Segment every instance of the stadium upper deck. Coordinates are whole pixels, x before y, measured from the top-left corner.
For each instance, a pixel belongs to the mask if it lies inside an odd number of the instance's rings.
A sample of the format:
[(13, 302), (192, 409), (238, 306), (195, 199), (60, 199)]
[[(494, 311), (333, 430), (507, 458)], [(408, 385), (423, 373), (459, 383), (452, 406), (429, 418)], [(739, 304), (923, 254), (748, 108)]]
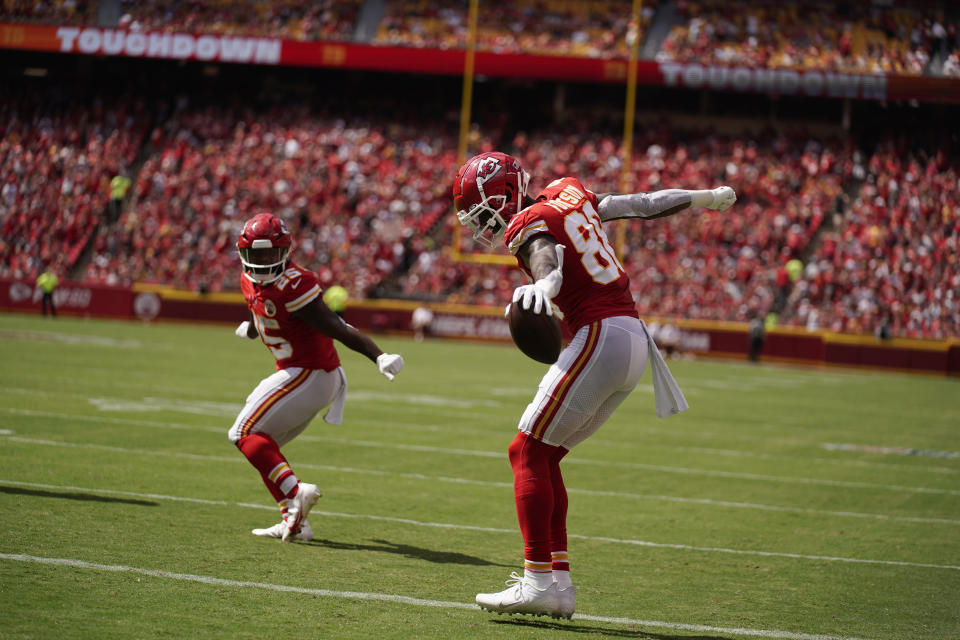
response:
[[(842, 6), (817, 1), (775, 2), (746, 2), (739, 0), (648, 0), (643, 2), (639, 25), (644, 56), (669, 61), (763, 68), (784, 68), (914, 75), (956, 74), (955, 53), (958, 47), (958, 14), (949, 2), (912, 2), (856, 3)], [(7, 0), (0, 5), (0, 22), (86, 26), (140, 32), (174, 32), (279, 38), (297, 41), (342, 41), (448, 50), (466, 48), (468, 39), (468, 0), (439, 4), (422, 0), (300, 2), (295, 0), (218, 0), (210, 3), (193, 0), (55, 0), (37, 3)], [(520, 0), (506, 5), (480, 1), (476, 46), (481, 51), (624, 59), (628, 54), (625, 35), (633, 26), (632, 3), (625, 0)]]

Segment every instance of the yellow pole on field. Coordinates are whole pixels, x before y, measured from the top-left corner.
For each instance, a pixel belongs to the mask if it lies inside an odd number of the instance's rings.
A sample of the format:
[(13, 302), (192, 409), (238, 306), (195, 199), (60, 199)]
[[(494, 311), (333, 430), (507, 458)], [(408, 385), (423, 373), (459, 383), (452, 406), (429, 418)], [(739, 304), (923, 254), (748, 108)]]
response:
[[(638, 53), (641, 36), (641, 16), (642, 0), (633, 0), (632, 15), (625, 37), (629, 53), (626, 84), (626, 101), (624, 117), (624, 134), (622, 148), (622, 165), (619, 188), (621, 192), (626, 193), (633, 191), (632, 170), (632, 141), (634, 128), (638, 58)], [(618, 253), (622, 254), (625, 248), (627, 224), (620, 224), (617, 228), (617, 245)]]
[[(479, 0), (470, 0), (468, 11), (468, 33), (463, 76), (459, 138), (457, 157), (458, 168), (465, 162), (469, 138), (474, 77), (477, 21)], [(458, 223), (454, 225), (452, 254), (455, 261), (463, 260), (461, 249), (461, 234), (462, 226)]]
[(474, 77), (477, 20), (479, 0), (470, 0), (468, 12), (468, 36), (464, 67), (458, 152), (458, 163), (461, 164), (465, 161), (469, 135)]
[[(469, 142), (472, 98), (475, 70), (476, 35), (479, 0), (470, 0), (469, 4), (467, 49), (465, 56), (458, 151), (458, 167), (466, 161)], [(511, 256), (499, 254), (475, 253), (470, 252), (466, 253), (461, 251), (462, 227), (458, 222), (454, 227), (451, 254), (454, 261), (494, 264), (504, 264), (513, 265), (517, 261)]]

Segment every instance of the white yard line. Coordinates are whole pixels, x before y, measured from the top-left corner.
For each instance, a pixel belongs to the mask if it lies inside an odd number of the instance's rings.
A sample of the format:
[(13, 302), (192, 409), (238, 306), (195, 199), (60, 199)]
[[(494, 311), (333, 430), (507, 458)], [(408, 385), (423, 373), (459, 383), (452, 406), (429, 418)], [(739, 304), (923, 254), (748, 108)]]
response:
[[(960, 490), (944, 489), (928, 487), (917, 487), (803, 477), (779, 476), (671, 466), (598, 460), (571, 457), (564, 460), (566, 464), (609, 466), (670, 473), (796, 484), (803, 484), (902, 492), (953, 495), (960, 495)], [(300, 435), (297, 440), (338, 444), (350, 446), (380, 448), (490, 458), (506, 458), (504, 452), (416, 445), (305, 435)], [(226, 433), (226, 429), (165, 422), (78, 415), (22, 409), (2, 409), (7, 413), (17, 415), (28, 415), (61, 418), (92, 422), (103, 422), (185, 430)]]
[[(960, 495), (960, 490), (944, 489), (929, 487), (917, 487), (803, 477), (779, 476), (671, 466), (587, 459), (575, 457), (563, 459), (565, 464), (593, 465), (608, 467), (614, 467), (712, 477), (720, 477), (771, 482), (883, 490), (887, 491), (952, 495)], [(340, 438), (332, 438), (311, 436), (311, 440), (321, 442), (363, 447), (386, 448), (399, 450), (481, 457), (504, 457), (504, 453), (478, 450), (440, 447), (425, 445), (412, 445)]]
[[(6, 387), (3, 391), (26, 395), (48, 395), (60, 397), (68, 396), (89, 401), (101, 411), (121, 410), (150, 412), (169, 411), (214, 417), (223, 415), (225, 424), (228, 418), (233, 418), (240, 407), (239, 403), (159, 398), (144, 398), (139, 401), (114, 398), (92, 398), (85, 394), (27, 388)], [(17, 415), (44, 416), (57, 418), (134, 424), (142, 426), (153, 426), (223, 432), (227, 427), (206, 427), (146, 420), (132, 420), (26, 409), (4, 408), (5, 412)], [(809, 462), (866, 468), (871, 467), (948, 474), (960, 474), (960, 469), (929, 464), (911, 466), (839, 457), (833, 458), (816, 457), (808, 458)], [(790, 456), (715, 447), (700, 447), (685, 445), (674, 446), (658, 444), (653, 447), (659, 450), (699, 453), (723, 458), (738, 457), (747, 459), (791, 461)], [(466, 433), (481, 435), (494, 435), (498, 430), (421, 423), (409, 424), (394, 420), (362, 419), (359, 424), (414, 431)], [(619, 448), (642, 447), (647, 451), (651, 447), (642, 441), (630, 442), (605, 440), (601, 436), (589, 439), (589, 444)], [(640, 433), (673, 433), (667, 429), (637, 425), (633, 431)], [(717, 434), (700, 431), (699, 435), (713, 437)], [(315, 436), (303, 435), (300, 439), (309, 440)]]
[[(575, 534), (568, 533), (568, 537), (582, 540), (656, 548), (699, 552), (786, 558), (804, 560), (939, 569), (960, 571), (960, 566), (912, 562), (801, 554), (781, 552), (735, 549), (716, 547), (701, 547), (688, 545)], [(32, 483), (0, 479), (0, 485), (7, 485), (51, 490), (125, 496), (133, 498), (164, 500), (226, 506), (237, 506), (275, 511), (277, 507), (245, 503), (234, 503), (176, 496), (130, 492), (125, 491)], [(396, 523), (424, 527), (496, 533), (517, 534), (516, 530), (512, 529), (420, 521), (416, 520), (369, 514), (351, 514), (322, 511), (315, 509), (310, 513), (335, 518), (363, 519)]]
[[(893, 515), (889, 514), (840, 511), (708, 499), (614, 491), (567, 488), (568, 494), (574, 494), (694, 504), (724, 508), (736, 508), (780, 512), (799, 513), (822, 516), (847, 517), (888, 521), (930, 524), (960, 525), (960, 520), (951, 519)], [(195, 460), (235, 463), (246, 461), (240, 456), (216, 456), (175, 451), (162, 451), (130, 448), (89, 443), (78, 443), (25, 438), (0, 431), (0, 437), (6, 436), (10, 441), (37, 445), (88, 449), (149, 456), (162, 456)], [(487, 481), (460, 477), (440, 476), (406, 472), (399, 472), (298, 462), (292, 462), (294, 468), (400, 478), (510, 489), (513, 485), (509, 482)]]
[[(238, 581), (208, 576), (120, 565), (108, 565), (67, 558), (51, 558), (20, 554), (0, 553), (0, 560), (115, 573), (130, 573), (163, 579), (197, 583), (222, 587), (258, 589), (320, 597), (395, 603), (421, 607), (441, 608), (480, 611), (476, 604), (409, 597), (395, 594), (316, 589), (249, 581)], [(731, 634), (755, 637), (788, 640), (868, 640), (863, 638), (776, 630), (712, 626), (695, 624), (576, 614), (573, 619), (612, 624), (620, 624), (662, 629)]]

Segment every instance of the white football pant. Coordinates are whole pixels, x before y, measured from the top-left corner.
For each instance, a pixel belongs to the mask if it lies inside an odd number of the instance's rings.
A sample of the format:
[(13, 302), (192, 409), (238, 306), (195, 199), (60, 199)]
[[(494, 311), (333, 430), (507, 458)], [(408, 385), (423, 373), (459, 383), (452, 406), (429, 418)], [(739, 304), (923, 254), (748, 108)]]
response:
[(324, 407), (332, 406), (324, 418), (329, 422), (339, 425), (347, 386), (345, 374), (341, 366), (329, 372), (319, 369), (307, 369), (292, 367), (278, 371), (261, 381), (247, 399), (228, 434), (230, 441), (236, 444), (242, 437), (255, 433), (269, 434), (281, 448), (302, 432), (310, 422)]
[(644, 373), (648, 357), (648, 338), (639, 319), (626, 316), (617, 316), (588, 324), (580, 328), (574, 338), (543, 377), (533, 401), (528, 405), (520, 421), (518, 429), (548, 444), (571, 449), (591, 435), (602, 425), (637, 385)]

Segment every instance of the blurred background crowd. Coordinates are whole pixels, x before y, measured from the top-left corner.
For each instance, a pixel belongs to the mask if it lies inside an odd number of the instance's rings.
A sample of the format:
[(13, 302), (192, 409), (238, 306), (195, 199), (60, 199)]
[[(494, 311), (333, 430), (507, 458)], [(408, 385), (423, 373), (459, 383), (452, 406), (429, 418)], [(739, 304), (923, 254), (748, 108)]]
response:
[[(457, 168), (458, 91), (456, 82), (380, 75), (332, 74), (311, 82), (257, 70), (199, 78), (193, 88), (177, 87), (176, 70), (158, 66), (143, 73), (158, 82), (105, 82), (94, 62), (79, 79), (17, 79), (0, 97), (0, 277), (35, 278), (45, 268), (76, 279), (110, 284), (157, 283), (206, 293), (239, 289), (235, 243), (242, 222), (263, 209), (282, 216), (296, 232), (295, 260), (319, 273), (324, 283), (345, 285), (351, 295), (504, 305), (523, 276), (511, 266), (456, 261), (449, 186)], [(596, 192), (619, 191), (625, 174), (633, 191), (730, 185), (738, 192), (738, 205), (724, 213), (695, 210), (657, 222), (612, 223), (606, 231), (621, 253), (642, 315), (738, 321), (774, 314), (783, 325), (848, 332), (935, 338), (960, 335), (960, 177), (956, 127), (934, 122), (911, 128), (869, 106), (869, 123), (825, 126), (822, 118), (733, 122), (729, 113), (761, 99), (747, 96), (721, 106), (674, 107), (671, 92), (653, 92), (638, 117), (629, 168), (622, 167), (622, 94), (579, 85), (582, 103), (553, 88), (487, 80), (477, 96), (469, 153), (497, 149), (515, 154), (533, 175), (533, 191), (562, 175), (575, 175)], [(662, 0), (643, 3), (641, 31), (646, 56), (680, 62), (921, 75), (958, 75), (957, 15), (941, 3), (841, 4)], [(119, 28), (275, 36), (300, 40), (348, 40), (398, 46), (465, 48), (467, 2), (350, 0), (346, 2), (122, 0), (111, 4)], [(481, 3), (477, 47), (484, 50), (598, 57), (625, 56), (632, 3), (613, 0), (523, 0), (503, 6)], [(80, 0), (0, 1), (0, 22), (103, 24), (103, 3)], [(246, 81), (256, 96), (237, 93)]]
[[(483, 51), (600, 57), (627, 56), (626, 29), (638, 26), (645, 49), (661, 60), (769, 67), (908, 74), (958, 74), (957, 61), (959, 16), (949, 2), (795, 2), (724, 0), (642, 0), (639, 26), (632, 24), (632, 2), (621, 0), (519, 0), (508, 3), (480, 2), (476, 46)], [(270, 0), (40, 0), (3, 0), (0, 21), (103, 26), (142, 31), (170, 31), (275, 37), (294, 40), (345, 40), (376, 44), (448, 49), (468, 46), (468, 0), (433, 2), (426, 0)]]

